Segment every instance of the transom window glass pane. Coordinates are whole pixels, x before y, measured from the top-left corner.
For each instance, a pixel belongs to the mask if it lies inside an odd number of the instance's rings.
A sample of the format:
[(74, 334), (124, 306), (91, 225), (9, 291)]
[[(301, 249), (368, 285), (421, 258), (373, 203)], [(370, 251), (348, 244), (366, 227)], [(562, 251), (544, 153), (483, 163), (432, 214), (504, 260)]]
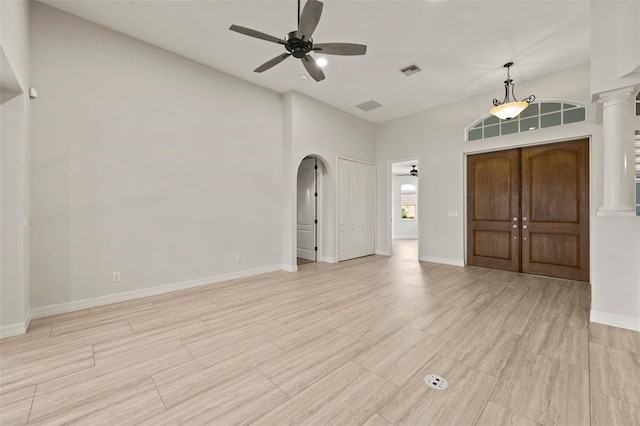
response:
[(521, 120), (520, 121), (520, 132), (524, 132), (537, 129), (538, 127), (538, 116)]
[(541, 106), (541, 112), (542, 114), (555, 111), (559, 111), (561, 108), (561, 104), (559, 103), (553, 103), (547, 102), (549, 103), (542, 103)]
[(517, 133), (519, 128), (519, 124), (518, 121), (503, 121), (501, 125), (501, 134), (504, 135), (515, 133)]
[(484, 128), (484, 138), (486, 138), (495, 137), (499, 135), (499, 125), (492, 125), (494, 126), (489, 126)]
[(483, 135), (481, 127), (480, 129), (474, 129), (470, 131), (469, 130), (468, 139), (470, 141), (475, 140), (482, 139), (482, 135)]
[(499, 120), (499, 118), (495, 116), (492, 116), (484, 120), (484, 124), (485, 126), (494, 124), (498, 124)]
[(555, 113), (543, 115), (541, 117), (541, 127), (544, 128), (549, 127), (556, 126), (561, 124), (561, 115), (560, 111)]
[(534, 103), (534, 104), (529, 105), (520, 115), (521, 118), (524, 118), (534, 116), (539, 114), (539, 105)]
[(583, 121), (585, 120), (585, 108), (577, 108), (579, 109), (575, 109), (564, 111), (564, 124), (566, 124)]
[(565, 103), (564, 105), (563, 103), (563, 108), (566, 109), (578, 107), (576, 106), (578, 105), (570, 104)]

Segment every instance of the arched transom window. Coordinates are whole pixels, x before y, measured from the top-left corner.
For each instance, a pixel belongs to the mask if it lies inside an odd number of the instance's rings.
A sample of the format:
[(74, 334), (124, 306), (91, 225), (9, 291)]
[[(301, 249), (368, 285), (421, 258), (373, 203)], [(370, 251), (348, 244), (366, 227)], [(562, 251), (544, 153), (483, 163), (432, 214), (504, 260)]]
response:
[(471, 141), (511, 134), (530, 131), (538, 129), (585, 121), (586, 117), (586, 110), (585, 106), (579, 103), (571, 101), (543, 101), (533, 103), (517, 117), (509, 120), (502, 120), (492, 115), (487, 115), (467, 129), (467, 140)]

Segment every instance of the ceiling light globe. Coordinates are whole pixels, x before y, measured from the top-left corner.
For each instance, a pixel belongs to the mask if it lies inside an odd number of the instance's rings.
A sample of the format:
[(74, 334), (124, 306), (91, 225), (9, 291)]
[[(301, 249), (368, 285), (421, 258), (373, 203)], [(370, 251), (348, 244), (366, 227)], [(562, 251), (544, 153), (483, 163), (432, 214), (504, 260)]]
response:
[(501, 119), (505, 120), (509, 120), (516, 117), (523, 111), (527, 108), (529, 104), (523, 101), (517, 102), (511, 102), (503, 104), (496, 106), (490, 110), (491, 114)]
[(321, 67), (321, 68), (326, 66), (328, 62), (327, 62), (326, 58), (321, 58), (323, 57), (316, 59), (316, 62), (319, 67)]

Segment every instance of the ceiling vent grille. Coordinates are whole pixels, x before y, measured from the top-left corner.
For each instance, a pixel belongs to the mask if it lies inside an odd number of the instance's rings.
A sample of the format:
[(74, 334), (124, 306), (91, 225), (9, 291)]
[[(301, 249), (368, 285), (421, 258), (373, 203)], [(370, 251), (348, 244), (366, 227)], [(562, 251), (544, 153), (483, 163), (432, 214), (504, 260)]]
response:
[(370, 100), (355, 106), (361, 110), (367, 112), (380, 107), (382, 106), (381, 104), (373, 100)]
[(421, 69), (415, 64), (411, 64), (413, 65), (410, 65), (399, 70), (406, 76), (410, 76), (417, 73), (421, 71)]

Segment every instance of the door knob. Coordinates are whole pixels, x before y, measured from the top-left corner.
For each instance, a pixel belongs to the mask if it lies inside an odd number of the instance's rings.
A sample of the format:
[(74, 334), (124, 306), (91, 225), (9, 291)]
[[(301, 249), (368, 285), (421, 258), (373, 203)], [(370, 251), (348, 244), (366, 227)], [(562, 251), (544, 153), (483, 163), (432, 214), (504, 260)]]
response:
[(523, 227), (523, 229), (527, 229), (527, 225), (523, 225), (522, 229)]
[(513, 217), (512, 221), (517, 222), (518, 220), (518, 218), (517, 217)]
[[(516, 225), (515, 223), (513, 226), (512, 224), (512, 228), (517, 229), (518, 227), (517, 223)], [(526, 226), (523, 227), (526, 228)]]
[(523, 217), (522, 220), (524, 222), (526, 222), (528, 220), (527, 217)]

